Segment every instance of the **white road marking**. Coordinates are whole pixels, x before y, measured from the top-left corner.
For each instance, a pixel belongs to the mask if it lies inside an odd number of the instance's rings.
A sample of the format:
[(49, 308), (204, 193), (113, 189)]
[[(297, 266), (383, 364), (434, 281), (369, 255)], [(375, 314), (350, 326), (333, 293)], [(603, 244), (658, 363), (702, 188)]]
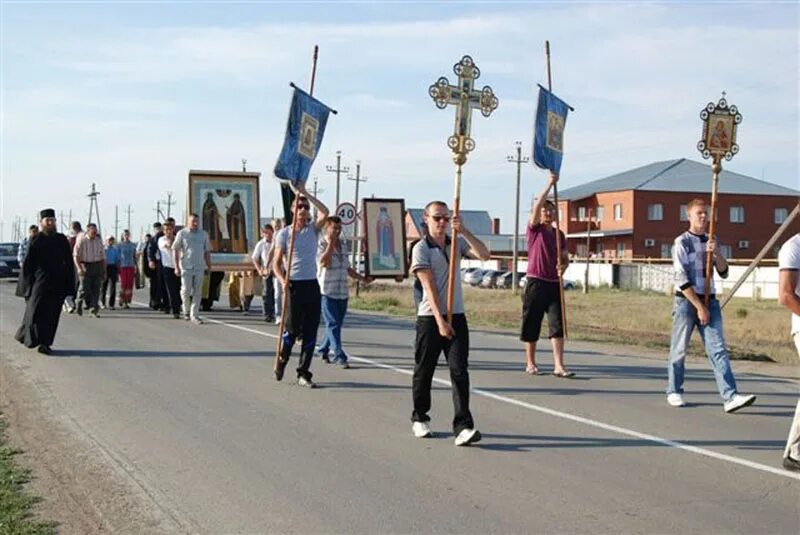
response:
[[(725, 454), (641, 432), (541, 406), (494, 393), (490, 391), (478, 388), (471, 388), (471, 392), (477, 395), (523, 408), (623, 435), (648, 441), (719, 460), (784, 477), (800, 481), (800, 475), (789, 471)], [(410, 376), (414, 374), (412, 369), (402, 368), (366, 358), (356, 356), (351, 353), (349, 358), (379, 368), (386, 369)], [(213, 319), (204, 319), (208, 322), (263, 336), (278, 339), (277, 335)], [(438, 384), (449, 387), (452, 383), (448, 380), (434, 377), (433, 381)]]

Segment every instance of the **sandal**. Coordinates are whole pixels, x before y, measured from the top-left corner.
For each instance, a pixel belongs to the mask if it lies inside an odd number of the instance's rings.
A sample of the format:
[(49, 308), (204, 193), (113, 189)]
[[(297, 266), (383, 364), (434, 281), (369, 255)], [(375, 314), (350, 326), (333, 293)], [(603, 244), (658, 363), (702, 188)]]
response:
[(560, 378), (571, 378), (575, 376), (575, 373), (570, 371), (564, 370), (565, 371), (557, 372), (553, 372), (553, 376)]
[(538, 367), (534, 365), (535, 366), (530, 366), (526, 367), (525, 372), (526, 374), (531, 375), (540, 375), (542, 374)]

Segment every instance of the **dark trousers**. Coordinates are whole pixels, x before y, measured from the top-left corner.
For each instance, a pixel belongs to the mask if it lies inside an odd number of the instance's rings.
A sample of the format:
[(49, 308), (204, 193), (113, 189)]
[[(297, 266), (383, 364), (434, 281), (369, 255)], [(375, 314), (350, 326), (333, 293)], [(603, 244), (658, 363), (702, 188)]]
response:
[(297, 371), (297, 376), (311, 379), (312, 375), (309, 370), (315, 348), (317, 331), (319, 326), (321, 311), (321, 297), (319, 285), (316, 279), (290, 282), (287, 310), (285, 311), (286, 319), (286, 328), (283, 334), (281, 357), (284, 361), (289, 359), (294, 344), (297, 339), (301, 339), (302, 343)]
[(101, 262), (84, 263), (85, 273), (80, 278), (79, 301), (78, 306), (82, 308), (83, 304), (89, 309), (97, 311), (99, 307), (99, 302), (103, 276), (103, 266)]
[(180, 287), (181, 283), (180, 279), (175, 273), (174, 268), (163, 267), (161, 271), (162, 273), (163, 291), (166, 296), (170, 311), (174, 314), (180, 314), (182, 302), (180, 296)]
[[(107, 264), (106, 269), (106, 277), (102, 284), (102, 290), (101, 294), (102, 298), (101, 302), (104, 306), (108, 305), (109, 308), (115, 308), (116, 288), (119, 276), (118, 267), (116, 264)], [(108, 292), (108, 302), (106, 299)]]
[(469, 395), (470, 387), (468, 370), (469, 332), (466, 317), (462, 314), (454, 314), (452, 326), (456, 335), (451, 339), (443, 338), (439, 333), (435, 318), (431, 316), (418, 316), (416, 324), (415, 363), (412, 383), (413, 411), (411, 421), (430, 422), (429, 413), (431, 406), (431, 392), (432, 380), (439, 357), (443, 351), (449, 367), (452, 386), (452, 396), (454, 407), (453, 430), (456, 435), (464, 429), (475, 427), (469, 408)]
[(272, 275), (263, 278), (263, 314), (266, 319), (274, 318), (275, 314), (274, 278)]
[(165, 310), (167, 307), (167, 298), (164, 291), (163, 282), (162, 265), (160, 261), (156, 263), (155, 269), (151, 270), (150, 283), (150, 307), (155, 310)]
[(546, 281), (534, 278), (528, 278), (522, 297), (523, 308), (520, 338), (522, 342), (534, 342), (538, 341), (545, 312), (548, 318), (548, 338), (563, 338), (563, 323), (559, 287), (559, 283)]

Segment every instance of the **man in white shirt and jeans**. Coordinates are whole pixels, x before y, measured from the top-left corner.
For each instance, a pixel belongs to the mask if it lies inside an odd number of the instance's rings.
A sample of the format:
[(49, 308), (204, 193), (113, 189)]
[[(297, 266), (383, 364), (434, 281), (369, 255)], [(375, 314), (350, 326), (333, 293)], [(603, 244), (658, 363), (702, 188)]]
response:
[(263, 278), (263, 312), (264, 320), (268, 323), (273, 323), (275, 320), (275, 310), (274, 281), (272, 273), (272, 258), (274, 227), (270, 224), (265, 224), (262, 229), (261, 233), (262, 239), (256, 244), (251, 258), (256, 270)]
[[(779, 275), (779, 302), (792, 312), (791, 325), (791, 334), (800, 357), (800, 232), (789, 239), (781, 248), (778, 255)], [(800, 471), (800, 399), (798, 401), (783, 456), (783, 467), (789, 470)]]
[(205, 271), (210, 269), (210, 242), (206, 231), (199, 229), (199, 218), (197, 214), (191, 213), (188, 219), (188, 226), (178, 232), (172, 245), (175, 267), (175, 274), (181, 277), (181, 295), (184, 317), (196, 324), (202, 323), (199, 313), (202, 296), (202, 285)]

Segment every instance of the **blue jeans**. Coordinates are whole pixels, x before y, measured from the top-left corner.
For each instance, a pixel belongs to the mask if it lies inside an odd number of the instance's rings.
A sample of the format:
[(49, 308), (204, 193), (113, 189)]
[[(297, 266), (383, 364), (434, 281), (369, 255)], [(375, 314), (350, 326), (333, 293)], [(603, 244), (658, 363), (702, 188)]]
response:
[(715, 299), (711, 299), (709, 305), (710, 321), (708, 325), (703, 326), (699, 322), (696, 310), (688, 299), (676, 296), (674, 300), (673, 313), (673, 322), (668, 370), (668, 384), (667, 393), (683, 393), (684, 373), (684, 363), (692, 333), (697, 328), (704, 343), (706, 353), (709, 359), (720, 394), (724, 401), (730, 400), (737, 392), (735, 380), (730, 364), (723, 332), (723, 324), (719, 302)]
[(276, 278), (274, 281), (274, 301), (275, 315), (279, 317), (282, 313), (283, 295), (283, 288), (280, 282)]
[(334, 361), (347, 362), (347, 354), (342, 350), (341, 332), (342, 326), (347, 310), (348, 299), (337, 299), (322, 295), (322, 313), (326, 326), (323, 342), (319, 349), (320, 353), (325, 354), (332, 350), (334, 354)]

